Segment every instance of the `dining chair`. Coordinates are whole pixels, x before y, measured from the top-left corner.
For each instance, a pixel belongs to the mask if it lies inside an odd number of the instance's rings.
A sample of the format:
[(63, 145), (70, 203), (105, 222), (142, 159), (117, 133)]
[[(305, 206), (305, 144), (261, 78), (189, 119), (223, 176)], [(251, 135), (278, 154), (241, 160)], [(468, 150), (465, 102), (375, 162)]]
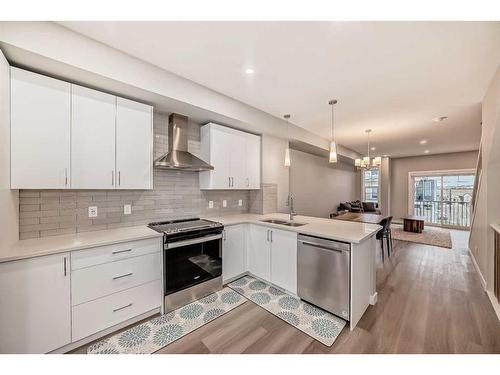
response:
[(386, 240), (386, 244), (388, 255), (390, 258), (392, 250), (392, 233), (390, 228), (392, 220), (392, 215), (381, 220), (379, 223), (382, 227), (376, 234), (376, 239), (380, 241), (381, 247), (381, 251), (382, 261), (383, 263), (385, 259), (384, 250), (384, 239)]

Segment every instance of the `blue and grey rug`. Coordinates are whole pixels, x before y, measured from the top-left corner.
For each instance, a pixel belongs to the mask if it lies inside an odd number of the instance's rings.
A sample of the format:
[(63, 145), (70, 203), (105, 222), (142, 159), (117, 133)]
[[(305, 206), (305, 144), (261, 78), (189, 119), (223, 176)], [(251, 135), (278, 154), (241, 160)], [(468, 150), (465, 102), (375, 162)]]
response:
[(87, 351), (88, 354), (150, 354), (166, 346), (202, 326), (208, 323), (246, 302), (245, 298), (229, 288), (225, 288), (220, 291), (166, 314), (135, 326), (125, 331), (98, 342), (90, 346)]
[(345, 321), (325, 311), (284, 292), (277, 288), (250, 276), (245, 276), (232, 282), (228, 286), (249, 300), (255, 303), (276, 316), (320, 342), (328, 346), (332, 345), (346, 324)]

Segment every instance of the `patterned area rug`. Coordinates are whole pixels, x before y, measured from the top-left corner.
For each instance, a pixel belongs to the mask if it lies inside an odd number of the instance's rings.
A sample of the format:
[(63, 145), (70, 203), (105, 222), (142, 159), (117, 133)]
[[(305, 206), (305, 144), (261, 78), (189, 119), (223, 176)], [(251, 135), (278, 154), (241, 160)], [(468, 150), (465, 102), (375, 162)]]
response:
[(189, 333), (223, 315), (247, 301), (237, 293), (229, 288), (225, 288), (220, 291), (210, 295), (176, 310), (133, 327), (125, 331), (98, 342), (89, 347), (87, 351), (88, 354), (150, 354), (166, 346)]
[(398, 225), (391, 226), (393, 240), (398, 240), (419, 243), (429, 245), (447, 248), (451, 249), (452, 247), (451, 235), (449, 229), (426, 226), (422, 233), (405, 232), (402, 226)]
[(327, 346), (331, 346), (334, 342), (346, 324), (345, 321), (325, 311), (303, 301), (261, 281), (249, 276), (245, 276), (227, 285), (246, 298), (255, 303), (286, 322)]

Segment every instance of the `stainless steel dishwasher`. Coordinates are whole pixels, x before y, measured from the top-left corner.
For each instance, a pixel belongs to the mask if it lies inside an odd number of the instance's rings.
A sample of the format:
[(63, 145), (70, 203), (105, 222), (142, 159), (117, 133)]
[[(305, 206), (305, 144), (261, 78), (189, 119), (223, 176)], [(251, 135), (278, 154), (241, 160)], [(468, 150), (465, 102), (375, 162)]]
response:
[(343, 318), (349, 320), (350, 304), (350, 244), (316, 237), (298, 234), (298, 296), (302, 299)]

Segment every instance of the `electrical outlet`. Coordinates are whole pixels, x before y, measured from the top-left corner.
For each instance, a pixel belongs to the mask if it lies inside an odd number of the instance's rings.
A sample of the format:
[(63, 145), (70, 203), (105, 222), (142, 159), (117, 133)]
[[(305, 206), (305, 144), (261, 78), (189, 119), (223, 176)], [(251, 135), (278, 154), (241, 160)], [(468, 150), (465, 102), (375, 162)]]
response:
[(238, 202), (238, 206), (242, 206), (243, 205), (243, 201), (240, 199)]
[(213, 201), (209, 201), (208, 203), (208, 207), (210, 208), (214, 208), (214, 202)]
[(131, 213), (131, 205), (129, 204), (125, 204), (124, 207), (124, 215), (130, 215)]
[(222, 205), (224, 208), (227, 207), (227, 200), (223, 200), (222, 203)]
[(89, 206), (88, 209), (88, 216), (89, 218), (93, 218), (98, 216), (98, 207), (96, 206)]

